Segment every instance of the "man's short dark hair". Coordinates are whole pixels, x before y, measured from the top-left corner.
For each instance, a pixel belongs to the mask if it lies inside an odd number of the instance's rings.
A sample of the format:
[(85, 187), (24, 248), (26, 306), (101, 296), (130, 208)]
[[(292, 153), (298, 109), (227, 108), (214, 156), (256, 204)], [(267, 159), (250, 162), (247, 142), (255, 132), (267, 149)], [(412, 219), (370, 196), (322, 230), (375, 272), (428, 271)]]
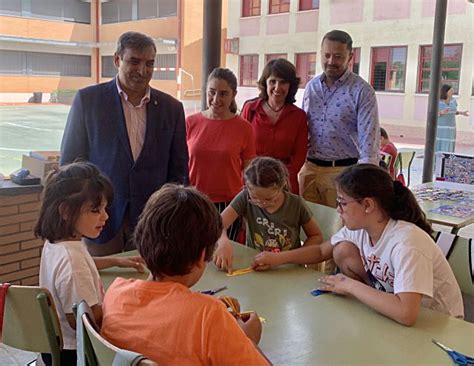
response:
[(324, 35), (322, 42), (323, 43), (325, 39), (327, 39), (331, 41), (336, 41), (346, 45), (349, 52), (352, 52), (352, 44), (353, 42), (351, 37), (347, 32), (339, 30), (332, 30)]
[(380, 133), (383, 138), (388, 139), (388, 135), (385, 129), (381, 127), (380, 129)]
[(115, 53), (121, 57), (127, 48), (137, 50), (147, 49), (152, 46), (156, 53), (156, 47), (155, 43), (152, 38), (144, 34), (138, 32), (134, 32), (130, 31), (130, 32), (123, 33), (120, 37), (117, 42), (117, 47)]
[(195, 188), (172, 184), (166, 184), (150, 197), (141, 215), (134, 233), (134, 241), (139, 252), (152, 274), (154, 279), (159, 279), (165, 276), (180, 276), (189, 274), (194, 264), (198, 263), (204, 249), (205, 252), (205, 260), (209, 261), (212, 257), (216, 243), (222, 232), (222, 220), (215, 206), (206, 195), (196, 190)]

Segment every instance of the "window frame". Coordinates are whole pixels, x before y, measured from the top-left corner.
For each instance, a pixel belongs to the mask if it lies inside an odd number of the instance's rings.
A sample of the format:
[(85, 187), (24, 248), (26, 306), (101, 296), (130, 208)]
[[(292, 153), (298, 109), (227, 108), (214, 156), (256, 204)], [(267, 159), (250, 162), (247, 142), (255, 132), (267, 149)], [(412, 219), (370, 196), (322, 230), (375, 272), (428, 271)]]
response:
[[(241, 17), (244, 18), (258, 16), (262, 15), (261, 14), (261, 0), (242, 0), (241, 13)], [(258, 3), (258, 6), (254, 5)], [(247, 10), (247, 15), (246, 12), (246, 8)]]
[[(427, 58), (425, 58), (423, 53), (424, 49), (431, 49), (431, 54), (432, 52), (432, 45), (419, 45), (418, 65), (417, 70), (418, 75), (417, 76), (416, 93), (423, 94), (429, 93), (429, 86), (427, 90), (423, 90), (423, 82), (430, 79), (431, 64), (432, 54), (430, 56), (429, 61), (429, 67), (425, 68), (423, 65)], [(458, 68), (443, 68), (441, 64), (441, 74), (446, 71), (458, 70), (458, 80), (441, 79), (441, 82), (445, 81), (446, 83), (450, 83), (453, 87), (455, 94), (458, 95), (459, 91), (459, 87), (461, 76), (462, 63), (463, 47), (463, 43), (450, 43), (443, 45), (443, 52), (442, 63), (446, 61), (444, 55), (446, 47), (459, 47), (460, 51), (459, 60), (459, 64)], [(428, 78), (423, 78), (423, 72), (428, 70)]]
[[(360, 61), (361, 51), (361, 47), (353, 47), (352, 50), (353, 55), (350, 64), (350, 70), (354, 73), (358, 75), (359, 75), (360, 71)], [(357, 63), (357, 72), (354, 71), (354, 67)], [(357, 62), (355, 62), (356, 60), (357, 58)]]
[[(297, 75), (301, 78), (299, 88), (305, 88), (307, 84), (316, 75), (317, 53), (318, 52), (303, 52), (299, 53), (295, 53), (295, 66)], [(311, 63), (309, 57), (314, 55), (314, 73), (310, 78), (311, 65), (310, 67)], [(301, 64), (300, 57), (306, 57), (305, 66), (304, 65), (305, 74), (303, 78), (303, 76)]]
[(288, 54), (286, 53), (270, 53), (268, 54), (264, 54), (265, 60), (265, 65), (272, 60), (279, 58), (283, 58), (287, 60), (288, 60)]
[[(257, 86), (258, 76), (258, 69), (259, 55), (257, 54), (247, 54), (243, 55), (239, 55), (239, 86), (246, 87), (255, 87)], [(244, 80), (255, 80), (255, 84), (253, 85), (248, 84), (244, 84)], [(244, 59), (250, 57), (251, 59), (250, 66), (248, 66), (244, 63)], [(244, 67), (248, 68), (250, 67), (249, 71), (250, 73), (250, 77), (244, 77), (244, 72), (247, 71)], [(252, 71), (252, 67), (254, 66), (254, 62), (256, 66), (255, 74), (253, 76)], [(255, 76), (255, 78), (252, 77)]]
[[(298, 11), (307, 11), (316, 10), (320, 9), (320, 1), (318, 0), (318, 5), (315, 7), (314, 8), (313, 1), (315, 0), (299, 0), (298, 9)], [(308, 8), (308, 5), (302, 5), (302, 3), (306, 3), (310, 4)], [(303, 7), (306, 7), (304, 10)]]
[[(376, 92), (404, 93), (406, 86), (407, 63), (408, 51), (408, 45), (395, 45), (393, 46), (381, 46), (371, 47), (370, 70), (370, 78), (369, 76), (370, 83)], [(392, 72), (397, 72), (397, 68), (393, 67), (393, 55), (394, 49), (405, 49), (405, 53), (402, 83), (403, 88), (399, 90), (395, 89), (391, 89), (391, 80), (390, 76)], [(388, 53), (387, 68), (385, 72), (384, 89), (375, 89), (375, 64), (376, 50), (381, 50), (383, 49), (388, 49)]]
[[(268, 13), (270, 15), (276, 14), (280, 14), (289, 13), (290, 11), (291, 0), (269, 0), (269, 4)], [(288, 6), (288, 10), (282, 10), (282, 6), (285, 6), (285, 8), (287, 4)], [(277, 11), (273, 11), (272, 8), (278, 8), (278, 10)], [(275, 4), (273, 4), (277, 2), (279, 3)]]

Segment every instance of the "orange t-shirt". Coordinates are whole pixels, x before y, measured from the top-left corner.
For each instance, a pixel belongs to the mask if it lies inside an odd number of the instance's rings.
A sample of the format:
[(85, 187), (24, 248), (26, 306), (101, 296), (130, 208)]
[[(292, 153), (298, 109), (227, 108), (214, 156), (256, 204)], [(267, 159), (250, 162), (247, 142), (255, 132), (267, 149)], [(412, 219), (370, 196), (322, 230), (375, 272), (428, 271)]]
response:
[(213, 202), (230, 202), (240, 191), (243, 185), (242, 174), (244, 161), (253, 159), (256, 155), (254, 135), (250, 123), (239, 116), (226, 120), (211, 120), (199, 113), (189, 116), (186, 120), (186, 130), (189, 155), (189, 171), (190, 185), (194, 186), (200, 191), (208, 195)]
[(184, 285), (172, 282), (159, 282), (117, 278), (106, 293), (103, 305), (103, 320), (101, 332), (103, 336), (116, 346), (140, 353), (162, 366), (167, 365), (268, 365), (268, 363), (241, 329), (236, 321), (220, 301), (208, 295), (193, 292)]

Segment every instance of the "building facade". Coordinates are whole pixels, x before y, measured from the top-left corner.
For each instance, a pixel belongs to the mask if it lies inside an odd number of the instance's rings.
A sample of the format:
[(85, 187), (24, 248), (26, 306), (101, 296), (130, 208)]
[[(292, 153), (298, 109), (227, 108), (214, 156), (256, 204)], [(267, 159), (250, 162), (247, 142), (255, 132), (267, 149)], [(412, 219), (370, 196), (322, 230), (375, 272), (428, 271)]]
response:
[[(435, 4), (435, 0), (234, 0), (229, 2), (227, 65), (239, 74), (239, 104), (257, 94), (255, 84), (266, 63), (272, 58), (283, 57), (294, 63), (302, 80), (301, 89), (313, 76), (322, 73), (319, 54), (321, 41), (324, 34), (333, 29), (345, 30), (352, 35), (354, 51), (352, 69), (373, 85), (376, 91), (382, 125), (388, 125), (392, 133), (416, 131), (422, 136), (426, 123)], [(473, 144), (474, 110), (474, 3), (464, 0), (448, 0), (444, 54), (442, 66), (442, 83), (449, 83), (454, 87), (460, 110), (471, 110), (471, 116), (458, 118), (458, 141)], [(301, 102), (303, 89), (299, 90), (297, 103)]]
[(201, 65), (202, 47), (203, 0), (43, 0), (39, 1), (23, 0), (0, 1), (0, 102), (26, 102), (33, 97), (33, 93), (44, 101), (54, 100), (69, 96), (81, 87), (109, 80), (117, 73), (112, 61), (118, 37), (125, 31), (135, 31), (144, 33), (155, 39), (157, 50), (154, 73), (151, 85), (172, 95), (183, 99), (200, 97), (201, 81)]

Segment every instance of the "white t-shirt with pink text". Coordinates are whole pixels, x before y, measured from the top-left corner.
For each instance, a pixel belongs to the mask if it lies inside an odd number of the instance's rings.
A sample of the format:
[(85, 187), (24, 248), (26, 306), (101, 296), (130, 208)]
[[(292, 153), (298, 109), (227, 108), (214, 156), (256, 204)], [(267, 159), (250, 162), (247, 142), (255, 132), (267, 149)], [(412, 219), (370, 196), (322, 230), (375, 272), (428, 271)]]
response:
[(441, 250), (427, 233), (415, 225), (406, 221), (390, 219), (385, 228), (379, 240), (372, 246), (368, 233), (364, 230), (350, 230), (344, 227), (331, 237), (331, 244), (336, 245), (342, 241), (350, 241), (358, 247), (365, 268), (374, 287), (382, 291), (396, 294), (406, 292), (419, 293), (423, 295), (422, 302), (423, 306), (457, 317), (464, 317), (463, 303), (460, 289), (453, 273), (446, 259)]

